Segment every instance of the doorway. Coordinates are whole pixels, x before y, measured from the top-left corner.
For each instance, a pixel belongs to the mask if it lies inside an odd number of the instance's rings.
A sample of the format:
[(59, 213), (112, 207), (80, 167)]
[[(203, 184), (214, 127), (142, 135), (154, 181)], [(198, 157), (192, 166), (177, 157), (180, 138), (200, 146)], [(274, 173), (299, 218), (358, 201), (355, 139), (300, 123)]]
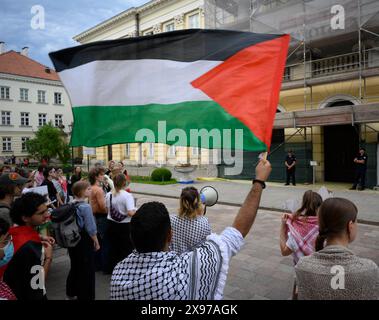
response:
[[(359, 126), (345, 125), (324, 126), (324, 149), (325, 171), (325, 181), (338, 182), (353, 182), (355, 170), (355, 165), (353, 161), (358, 152), (359, 144)], [(328, 107), (342, 106), (349, 105), (353, 105), (353, 103), (349, 101), (339, 101), (330, 104)]]

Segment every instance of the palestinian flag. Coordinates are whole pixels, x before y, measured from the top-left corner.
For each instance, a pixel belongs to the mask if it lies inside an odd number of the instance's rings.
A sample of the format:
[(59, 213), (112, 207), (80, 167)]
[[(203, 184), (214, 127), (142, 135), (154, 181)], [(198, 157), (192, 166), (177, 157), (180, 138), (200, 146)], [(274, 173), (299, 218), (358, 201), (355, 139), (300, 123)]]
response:
[[(269, 150), (273, 124), (276, 111), (289, 41), (289, 35), (257, 34), (237, 31), (192, 29), (170, 32), (151, 36), (96, 42), (50, 53), (50, 57), (70, 97), (73, 109), (74, 125), (71, 141), (72, 146), (96, 147), (111, 144), (141, 142), (136, 140), (136, 133), (143, 128), (149, 129), (155, 134), (147, 138), (144, 142), (161, 142), (173, 145), (175, 141), (162, 141), (162, 134), (158, 135), (158, 121), (166, 121), (165, 135), (172, 129), (183, 129), (188, 139), (182, 145), (200, 146), (200, 140), (190, 141), (191, 130), (204, 129), (208, 132), (227, 129), (233, 133), (238, 129), (243, 133), (243, 145), (237, 145), (232, 137), (232, 148), (256, 151)], [(220, 142), (215, 140), (210, 142), (209, 148), (221, 148)]]

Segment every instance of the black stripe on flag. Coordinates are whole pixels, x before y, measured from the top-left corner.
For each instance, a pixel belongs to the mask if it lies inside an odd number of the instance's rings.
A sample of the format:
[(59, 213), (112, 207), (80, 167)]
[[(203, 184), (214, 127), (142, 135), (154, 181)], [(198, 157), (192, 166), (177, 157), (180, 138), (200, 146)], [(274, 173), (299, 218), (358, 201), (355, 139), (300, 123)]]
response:
[(187, 62), (191, 62), (200, 60), (223, 61), (232, 56), (241, 50), (264, 41), (272, 40), (282, 35), (263, 34), (225, 30), (189, 29), (170, 32), (149, 36), (95, 42), (61, 50), (49, 54), (57, 72), (77, 67), (90, 62), (101, 60), (126, 60), (149, 59), (160, 59)]

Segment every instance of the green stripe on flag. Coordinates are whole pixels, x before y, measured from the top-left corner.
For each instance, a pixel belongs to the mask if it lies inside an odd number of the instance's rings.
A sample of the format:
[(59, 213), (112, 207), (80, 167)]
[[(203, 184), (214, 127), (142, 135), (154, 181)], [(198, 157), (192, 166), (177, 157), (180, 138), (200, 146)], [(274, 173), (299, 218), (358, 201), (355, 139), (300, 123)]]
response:
[[(203, 129), (212, 134), (212, 129), (217, 129), (213, 132), (219, 132), (222, 138), (224, 129), (231, 129), (231, 149), (241, 149), (235, 142), (235, 129), (243, 129), (243, 149), (251, 151), (263, 151), (267, 150), (267, 146), (261, 141), (241, 122), (229, 114), (219, 105), (212, 101), (192, 101), (167, 105), (155, 104), (132, 106), (81, 106), (73, 108), (75, 128), (72, 134), (71, 146), (83, 146), (82, 142), (86, 140), (86, 147), (97, 147), (110, 144), (132, 143), (137, 142), (135, 139), (137, 131), (144, 128), (152, 130), (155, 136), (155, 140), (149, 139), (142, 142), (157, 142), (169, 144), (174, 144), (176, 141), (162, 141), (162, 138), (167, 138), (167, 133), (173, 129), (179, 129), (184, 130), (188, 139), (186, 143), (177, 145), (190, 146), (190, 129), (198, 130)], [(158, 136), (158, 121), (166, 121), (166, 132)], [(230, 146), (225, 144), (220, 145), (216, 144), (213, 139), (209, 139), (209, 148), (220, 148)], [(205, 144), (199, 145), (196, 143), (191, 145), (208, 148)]]

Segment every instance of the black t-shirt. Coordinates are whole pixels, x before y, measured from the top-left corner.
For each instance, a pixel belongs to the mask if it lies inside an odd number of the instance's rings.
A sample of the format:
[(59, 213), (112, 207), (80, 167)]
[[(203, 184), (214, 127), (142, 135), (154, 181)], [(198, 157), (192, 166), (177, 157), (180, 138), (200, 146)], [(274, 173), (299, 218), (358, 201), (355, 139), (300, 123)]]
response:
[[(295, 161), (296, 163), (296, 156), (294, 155), (291, 156), (287, 155), (285, 159), (285, 160), (289, 166), (290, 165), (292, 165)], [(295, 165), (296, 167), (296, 164)]]
[(4, 275), (4, 281), (11, 289), (16, 296), (18, 300), (24, 301), (37, 300), (45, 300), (46, 296), (45, 291), (39, 286), (32, 286), (32, 283), (39, 284), (36, 277), (42, 270), (41, 262), (42, 252), (42, 244), (32, 241), (28, 241), (15, 253), (8, 265)]
[(56, 197), (57, 191), (52, 181), (45, 179), (41, 185), (41, 186), (45, 186), (46, 185), (48, 189), (48, 194), (51, 201), (52, 201), (56, 200)]
[(356, 164), (358, 169), (366, 169), (367, 167), (368, 156), (365, 153), (363, 156), (359, 154), (356, 158), (358, 159), (356, 160), (364, 160), (364, 164), (358, 163)]

